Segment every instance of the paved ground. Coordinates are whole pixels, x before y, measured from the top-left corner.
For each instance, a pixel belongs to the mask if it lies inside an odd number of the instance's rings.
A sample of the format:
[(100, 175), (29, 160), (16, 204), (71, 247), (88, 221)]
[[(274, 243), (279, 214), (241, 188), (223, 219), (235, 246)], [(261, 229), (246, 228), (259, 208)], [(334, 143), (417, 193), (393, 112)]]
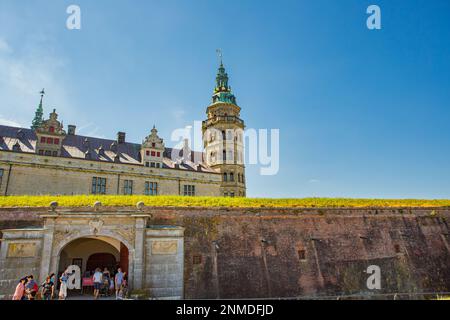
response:
[[(67, 300), (94, 300), (94, 298), (92, 294), (85, 294), (83, 295), (74, 295), (67, 297)], [(99, 300), (115, 300), (115, 296), (112, 296), (108, 297), (99, 297), (98, 301)]]

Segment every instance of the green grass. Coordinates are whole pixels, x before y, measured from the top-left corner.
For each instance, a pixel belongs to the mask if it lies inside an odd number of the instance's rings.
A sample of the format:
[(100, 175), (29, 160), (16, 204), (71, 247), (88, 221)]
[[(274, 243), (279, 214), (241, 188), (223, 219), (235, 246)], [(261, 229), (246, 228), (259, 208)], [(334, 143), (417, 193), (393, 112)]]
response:
[(250, 208), (269, 207), (292, 207), (302, 208), (325, 207), (349, 207), (353, 208), (372, 207), (386, 207), (391, 208), (406, 207), (450, 207), (450, 200), (422, 200), (406, 199), (402, 200), (372, 199), (317, 198), (283, 199), (245, 198), (202, 197), (160, 196), (102, 196), (90, 195), (88, 196), (14, 196), (0, 197), (0, 207), (47, 207), (53, 201), (57, 201), (59, 206), (70, 207), (81, 207), (92, 206), (96, 201), (100, 201), (104, 206), (135, 206), (139, 201), (143, 201), (146, 206), (205, 207), (246, 207)]

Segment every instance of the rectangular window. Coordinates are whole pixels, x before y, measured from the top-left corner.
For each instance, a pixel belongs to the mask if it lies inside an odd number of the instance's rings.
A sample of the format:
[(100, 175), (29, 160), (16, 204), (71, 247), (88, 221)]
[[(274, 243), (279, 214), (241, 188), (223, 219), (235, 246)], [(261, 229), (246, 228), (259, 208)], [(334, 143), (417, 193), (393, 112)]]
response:
[(155, 151), (151, 151), (151, 156), (154, 157), (155, 157), (156, 153)]
[(151, 162), (151, 167), (154, 168), (155, 168), (155, 163), (153, 162)]
[(39, 150), (38, 154), (39, 152), (39, 155), (44, 155), (44, 150)]
[(160, 166), (161, 168), (160, 163), (156, 163), (156, 168), (160, 168)]
[(195, 186), (193, 185), (184, 185), (184, 196), (195, 196)]
[(58, 146), (59, 142), (59, 138), (55, 138), (54, 140), (54, 144), (57, 144)]
[(150, 167), (150, 163), (148, 162), (146, 162), (145, 165), (146, 167)]
[(41, 137), (41, 141), (40, 139), (41, 143), (46, 143), (46, 138), (45, 137)]
[(51, 156), (52, 154), (52, 152), (48, 150), (45, 151), (45, 156)]
[(53, 138), (47, 138), (46, 142), (48, 143), (46, 144), (53, 144)]
[(306, 251), (304, 250), (298, 250), (299, 261), (300, 260), (306, 260)]
[(147, 150), (146, 153), (147, 156), (150, 156), (150, 151)]
[(230, 195), (230, 197), (235, 197), (235, 193), (233, 192), (231, 192)]
[(57, 151), (53, 151), (52, 154), (53, 157), (57, 157)]
[(124, 195), (132, 195), (133, 193), (133, 181), (131, 180), (124, 180)]
[(92, 179), (92, 191), (91, 189), (92, 194), (106, 194), (106, 178), (94, 177)]
[(160, 157), (161, 154), (159, 153), (161, 152), (157, 152), (157, 157)]
[(144, 191), (145, 195), (151, 195), (156, 196), (158, 193), (158, 183), (154, 182), (145, 182), (145, 189)]
[(0, 188), (2, 184), (2, 181), (4, 173), (4, 169), (0, 169)]

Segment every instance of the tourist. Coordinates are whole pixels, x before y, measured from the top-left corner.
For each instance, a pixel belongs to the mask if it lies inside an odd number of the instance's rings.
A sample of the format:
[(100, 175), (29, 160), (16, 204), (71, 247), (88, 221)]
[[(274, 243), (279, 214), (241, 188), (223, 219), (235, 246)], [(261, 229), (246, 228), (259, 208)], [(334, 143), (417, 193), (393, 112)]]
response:
[(94, 288), (94, 298), (97, 299), (101, 288), (102, 286), (102, 280), (103, 276), (100, 268), (96, 268), (95, 272), (93, 276)]
[(38, 291), (39, 288), (35, 280), (34, 279), (33, 275), (29, 275), (27, 278), (28, 281), (27, 282), (25, 286), (25, 293), (26, 295), (28, 300), (34, 300)]
[(42, 299), (45, 300), (49, 300), (53, 299), (54, 293), (54, 284), (51, 280), (51, 278), (49, 275), (46, 279), (46, 281), (40, 286), (43, 288), (42, 293)]
[(115, 280), (116, 279), (112, 278), (110, 280), (109, 292), (109, 296), (113, 295), (114, 294), (115, 284)]
[(120, 291), (121, 287), (123, 280), (124, 274), (122, 273), (122, 269), (119, 267), (115, 276), (114, 283), (115, 281), (116, 295), (116, 299), (118, 299), (119, 289)]
[(128, 273), (124, 272), (123, 275), (122, 283), (120, 287), (118, 299), (126, 299), (128, 291), (127, 274)]
[(111, 280), (111, 274), (107, 267), (105, 267), (102, 276), (103, 287), (105, 294), (106, 295), (110, 296), (109, 295), (110, 286), (112, 281)]
[(25, 288), (26, 278), (22, 278), (16, 287), (15, 292), (13, 296), (12, 300), (24, 300), (25, 298), (24, 291), (25, 293)]
[(66, 269), (61, 276), (59, 280), (60, 280), (59, 301), (60, 300), (65, 300), (67, 297), (67, 284), (70, 276), (74, 274), (75, 272), (75, 271), (69, 274), (67, 270), (68, 269)]

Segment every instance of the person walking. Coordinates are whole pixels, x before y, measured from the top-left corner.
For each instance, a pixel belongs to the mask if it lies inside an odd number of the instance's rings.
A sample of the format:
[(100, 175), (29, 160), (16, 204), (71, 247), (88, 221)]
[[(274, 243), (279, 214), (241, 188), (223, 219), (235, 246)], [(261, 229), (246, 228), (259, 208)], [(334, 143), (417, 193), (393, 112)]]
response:
[(69, 274), (67, 270), (68, 269), (66, 269), (61, 276), (59, 280), (60, 280), (59, 298), (59, 300), (66, 300), (67, 296), (67, 284), (70, 276), (74, 274), (75, 272), (75, 271)]
[(25, 288), (26, 278), (23, 278), (19, 280), (19, 282), (16, 287), (15, 292), (13, 296), (12, 300), (24, 300), (25, 298), (24, 294), (25, 292)]
[(27, 278), (28, 281), (27, 282), (25, 285), (25, 293), (27, 297), (28, 300), (34, 300), (38, 291), (39, 288), (35, 280), (34, 279), (33, 275), (29, 275)]
[(100, 268), (96, 268), (95, 272), (93, 276), (94, 288), (94, 298), (97, 299), (98, 299), (99, 293), (102, 286), (103, 275)]
[(116, 301), (118, 298), (120, 289), (124, 278), (124, 274), (122, 273), (122, 269), (119, 267), (116, 274), (114, 279), (116, 292)]
[(54, 284), (51, 280), (51, 276), (49, 276), (45, 279), (47, 280), (41, 285), (43, 289), (42, 292), (42, 299), (45, 300), (49, 300), (53, 299), (54, 293)]

